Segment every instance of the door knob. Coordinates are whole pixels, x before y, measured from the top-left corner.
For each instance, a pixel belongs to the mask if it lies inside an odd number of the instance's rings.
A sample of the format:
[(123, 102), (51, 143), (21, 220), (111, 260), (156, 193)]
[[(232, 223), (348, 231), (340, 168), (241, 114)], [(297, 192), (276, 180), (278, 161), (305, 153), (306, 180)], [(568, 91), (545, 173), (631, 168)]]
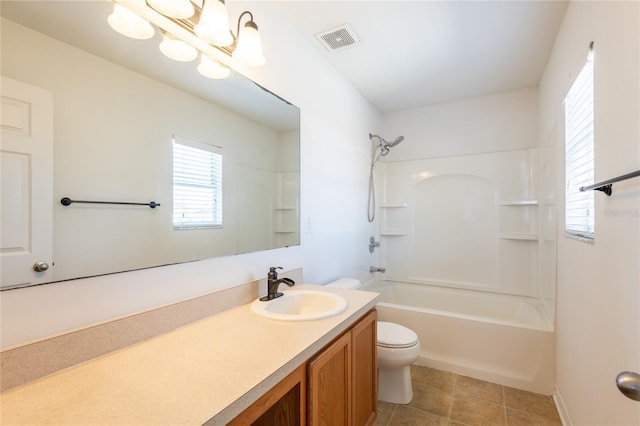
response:
[(43, 272), (49, 269), (49, 264), (43, 261), (39, 261), (35, 263), (34, 262), (33, 269), (34, 271), (39, 272)]
[(616, 378), (616, 382), (617, 386), (622, 393), (629, 398), (640, 402), (640, 374), (633, 372), (626, 371), (619, 374)]

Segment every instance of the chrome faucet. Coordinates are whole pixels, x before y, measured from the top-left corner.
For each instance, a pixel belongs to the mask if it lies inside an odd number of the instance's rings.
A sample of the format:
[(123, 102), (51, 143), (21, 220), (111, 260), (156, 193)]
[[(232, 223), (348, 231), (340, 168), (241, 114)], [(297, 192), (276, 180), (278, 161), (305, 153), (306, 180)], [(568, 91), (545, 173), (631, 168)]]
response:
[(370, 273), (380, 272), (381, 273), (385, 273), (387, 268), (381, 267), (370, 266), (370, 270), (369, 268)]
[(260, 298), (261, 301), (267, 301), (283, 296), (283, 293), (278, 292), (278, 287), (282, 282), (290, 287), (295, 285), (295, 281), (289, 278), (278, 278), (277, 269), (284, 269), (281, 267), (270, 267), (267, 279), (268, 292), (266, 296)]

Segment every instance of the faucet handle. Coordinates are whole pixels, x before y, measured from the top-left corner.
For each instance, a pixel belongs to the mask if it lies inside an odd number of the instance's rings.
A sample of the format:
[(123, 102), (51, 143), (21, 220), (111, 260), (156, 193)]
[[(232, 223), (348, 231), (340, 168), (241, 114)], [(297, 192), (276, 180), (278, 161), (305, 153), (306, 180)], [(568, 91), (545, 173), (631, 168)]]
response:
[(283, 269), (283, 267), (270, 267), (268, 278), (273, 279), (277, 279), (278, 276), (277, 269)]

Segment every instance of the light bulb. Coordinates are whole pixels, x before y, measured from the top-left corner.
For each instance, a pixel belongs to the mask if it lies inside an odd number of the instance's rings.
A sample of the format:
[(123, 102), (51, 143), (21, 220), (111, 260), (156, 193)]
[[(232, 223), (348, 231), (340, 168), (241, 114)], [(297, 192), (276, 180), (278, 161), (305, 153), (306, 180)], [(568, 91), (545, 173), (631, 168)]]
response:
[(190, 0), (147, 0), (150, 6), (157, 11), (169, 17), (180, 19), (185, 19), (190, 17), (194, 14), (195, 10)]
[(221, 79), (225, 78), (230, 75), (231, 70), (219, 62), (213, 60), (205, 54), (201, 54), (201, 61), (197, 68), (198, 70), (203, 76), (214, 79)]
[(252, 67), (257, 67), (262, 65), (265, 63), (265, 59), (262, 53), (261, 40), (257, 25), (252, 21), (247, 21), (238, 36), (238, 40), (236, 48), (232, 53), (233, 58), (238, 60)]
[(172, 59), (177, 61), (186, 62), (194, 60), (198, 55), (198, 51), (192, 46), (181, 40), (170, 37), (169, 35), (165, 35), (163, 40), (160, 44), (160, 49), (163, 54)]
[(135, 13), (124, 7), (114, 3), (114, 9), (112, 14), (107, 17), (108, 24), (117, 32), (128, 37), (136, 39), (148, 39), (154, 36), (155, 31), (152, 25), (147, 21)]
[(229, 21), (228, 12), (223, 1), (219, 0), (205, 0), (199, 22), (194, 29), (197, 35), (206, 41), (218, 46), (228, 46), (232, 44), (234, 40), (229, 29)]

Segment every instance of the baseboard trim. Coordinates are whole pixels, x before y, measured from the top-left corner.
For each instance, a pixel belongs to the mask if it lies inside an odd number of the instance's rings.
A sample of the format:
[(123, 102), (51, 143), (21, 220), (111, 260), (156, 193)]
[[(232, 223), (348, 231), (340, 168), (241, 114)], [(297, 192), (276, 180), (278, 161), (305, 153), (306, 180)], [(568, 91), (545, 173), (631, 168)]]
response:
[(563, 399), (559, 391), (556, 386), (554, 391), (553, 398), (561, 420), (563, 426), (573, 426), (572, 422)]

